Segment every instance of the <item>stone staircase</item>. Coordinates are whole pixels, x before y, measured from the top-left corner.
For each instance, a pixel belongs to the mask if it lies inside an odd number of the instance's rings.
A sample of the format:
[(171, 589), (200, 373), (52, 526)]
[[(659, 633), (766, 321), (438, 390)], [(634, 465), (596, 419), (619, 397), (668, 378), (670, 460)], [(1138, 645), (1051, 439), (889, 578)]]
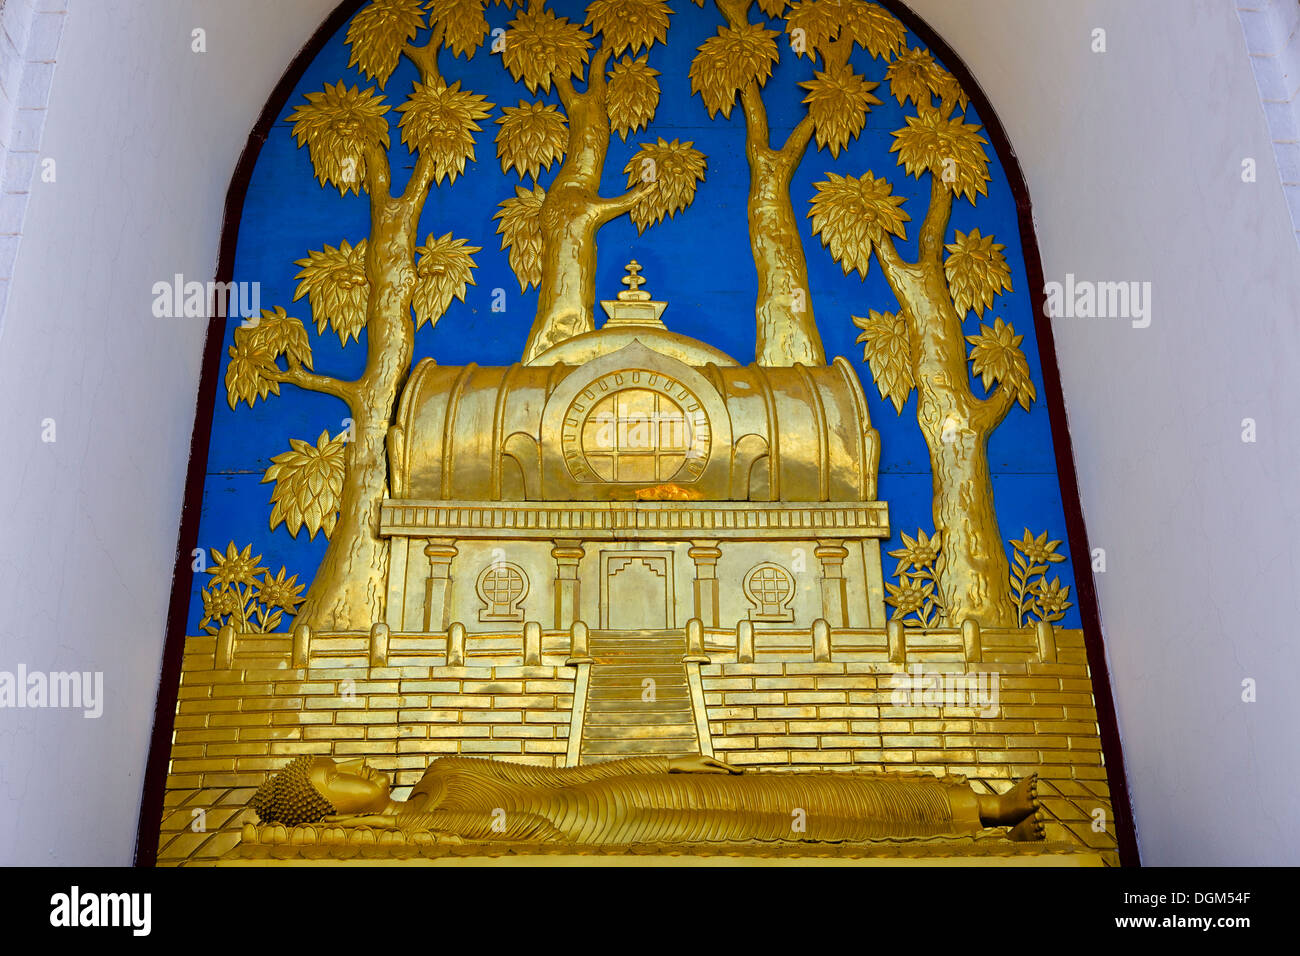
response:
[[(685, 633), (680, 630), (661, 631), (592, 631), (588, 643), (592, 659), (585, 713), (581, 734), (580, 763), (596, 763), (625, 757), (654, 755), (669, 756), (700, 752), (700, 748), (686, 670), (682, 660), (685, 653)], [(648, 689), (646, 681), (654, 681)]]

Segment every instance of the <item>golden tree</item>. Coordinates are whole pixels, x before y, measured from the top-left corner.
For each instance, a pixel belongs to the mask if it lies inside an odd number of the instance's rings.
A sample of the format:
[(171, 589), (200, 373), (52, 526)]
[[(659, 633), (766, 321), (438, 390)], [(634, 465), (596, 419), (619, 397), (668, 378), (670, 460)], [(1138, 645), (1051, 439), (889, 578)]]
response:
[[(906, 173), (919, 179), (929, 176), (930, 202), (919, 230), (917, 259), (905, 261), (894, 240), (905, 240), (909, 216), (890, 182), (868, 171), (860, 177), (830, 175), (817, 185), (809, 214), (815, 232), (847, 274), (857, 270), (864, 278), (874, 257), (900, 305), (900, 311), (853, 318), (879, 393), (900, 412), (914, 389), (918, 395), (918, 420), (929, 450), (933, 479), (933, 519), (943, 546), (937, 561), (939, 600), (949, 627), (971, 618), (986, 626), (1019, 626), (1006, 553), (1001, 543), (987, 456), (988, 439), (1016, 403), (1028, 410), (1036, 396), (1019, 335), (999, 318), (968, 336), (962, 326), (968, 315), (983, 316), (1002, 292), (1011, 290), (1011, 273), (1001, 245), (975, 228), (946, 242), (954, 203), (959, 197), (974, 204), (987, 190), (989, 161), (979, 126), (965, 121), (968, 99), (953, 76), (924, 49), (908, 49), (892, 62), (883, 77), (901, 106), (913, 105), (891, 148)], [(976, 396), (971, 375), (981, 378), (985, 397)]]
[[(516, 195), (500, 203), (498, 230), (521, 288), (538, 287), (538, 309), (524, 352), (527, 362), (559, 342), (594, 329), (596, 234), (605, 223), (628, 213), (640, 231), (689, 206), (705, 173), (705, 157), (687, 141), (643, 143), (624, 168), (628, 190), (615, 198), (601, 197), (599, 190), (612, 132), (623, 137), (648, 125), (661, 97), (656, 70), (649, 66), (649, 49), (665, 40), (671, 9), (661, 0), (593, 0), (587, 5), (585, 24), (573, 23), (534, 0), (512, 21), (503, 39), (502, 64), (533, 93), (556, 91), (561, 106), (537, 101), (504, 108), (496, 141), (502, 170), (533, 179), (533, 188), (516, 187)], [(536, 178), (558, 161), (560, 166), (548, 190), (540, 187)]]
[[(316, 442), (292, 440), (290, 450), (274, 457), (263, 481), (274, 482), (271, 528), (283, 523), (291, 534), (324, 532), (330, 543), (296, 620), (320, 629), (357, 630), (383, 620), (388, 550), (379, 536), (380, 506), (388, 491), (386, 439), (398, 389), (410, 369), (416, 329), (436, 323), (454, 298), (464, 298), (478, 249), (448, 234), (418, 244), (418, 220), (433, 184), (453, 183), (475, 157), (475, 135), (493, 107), (485, 99), (443, 79), (437, 63), (441, 48), (470, 58), (489, 32), (482, 0), (451, 0), (430, 5), (421, 0), (374, 0), (353, 17), (346, 38), (354, 65), (383, 89), (404, 56), (417, 67), (420, 77), (399, 109), (401, 141), (418, 155), (408, 183), (394, 195), (388, 151), (390, 146), (389, 105), (374, 88), (346, 87), (342, 82), (306, 96), (289, 117), (299, 147), (306, 146), (320, 185), (369, 197), (371, 224), (368, 237), (312, 251), (300, 261), (295, 301), (307, 297), (318, 335), (332, 328), (345, 346), (366, 331), (367, 359), (361, 377), (348, 381), (314, 372), (308, 332), (301, 321), (278, 307), (235, 330), (225, 382), (230, 407), (266, 398), (284, 383), (338, 398), (346, 404), (353, 425), (333, 438), (325, 431)], [(432, 29), (426, 43), (413, 43), (425, 29)]]
[(761, 92), (779, 58), (778, 39), (780, 32), (749, 20), (753, 0), (714, 0), (727, 23), (700, 47), (691, 68), (692, 91), (700, 95), (711, 117), (730, 116), (738, 98), (746, 124), (750, 185), (748, 200), (751, 248), (758, 279), (756, 361), (761, 365), (826, 364), (811, 302), (806, 260), (790, 195), (791, 180), (814, 136), (819, 147), (836, 156), (862, 132), (871, 108), (882, 103), (873, 92), (878, 85), (855, 72), (849, 61), (856, 46), (886, 61), (906, 48), (904, 26), (890, 14), (867, 0), (756, 0), (760, 12), (769, 18), (783, 16), (790, 51), (814, 62), (812, 79), (800, 83), (808, 110), (781, 145), (773, 145)]

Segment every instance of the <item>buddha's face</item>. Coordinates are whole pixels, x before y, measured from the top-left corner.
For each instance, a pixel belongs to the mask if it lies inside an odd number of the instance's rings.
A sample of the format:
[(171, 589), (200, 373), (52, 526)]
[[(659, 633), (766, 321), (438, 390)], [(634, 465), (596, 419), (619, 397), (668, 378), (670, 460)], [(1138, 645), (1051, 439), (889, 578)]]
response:
[(318, 757), (313, 762), (311, 770), (311, 781), (316, 790), (329, 800), (339, 814), (377, 813), (383, 811), (389, 804), (390, 785), (385, 775), (365, 765), (364, 760), (338, 762), (328, 757)]

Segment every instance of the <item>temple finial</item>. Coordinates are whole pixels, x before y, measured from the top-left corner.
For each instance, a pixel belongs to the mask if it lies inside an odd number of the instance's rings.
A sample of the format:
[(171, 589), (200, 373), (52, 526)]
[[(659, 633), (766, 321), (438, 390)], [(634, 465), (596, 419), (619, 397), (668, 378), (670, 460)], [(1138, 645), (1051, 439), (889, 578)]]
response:
[(650, 297), (649, 291), (641, 291), (639, 287), (647, 281), (640, 274), (642, 267), (636, 260), (632, 260), (624, 269), (628, 273), (621, 281), (628, 289), (618, 294), (617, 298), (621, 301), (648, 301)]
[(603, 328), (629, 326), (665, 328), (660, 318), (667, 306), (666, 302), (652, 300), (650, 293), (641, 287), (646, 283), (641, 264), (634, 259), (625, 268), (626, 274), (621, 281), (627, 288), (617, 294), (616, 300), (601, 300), (601, 305), (609, 317)]

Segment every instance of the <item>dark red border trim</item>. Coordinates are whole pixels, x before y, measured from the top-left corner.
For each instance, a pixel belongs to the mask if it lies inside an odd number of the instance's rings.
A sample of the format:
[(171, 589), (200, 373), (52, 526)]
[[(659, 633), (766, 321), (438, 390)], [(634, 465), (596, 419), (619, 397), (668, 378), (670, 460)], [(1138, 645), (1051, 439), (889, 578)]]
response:
[[(987, 97), (957, 53), (901, 0), (879, 0), (934, 52), (967, 90), (1001, 161), (1017, 203), (1023, 253), (1035, 307), (1035, 326), (1074, 571), (1077, 603), (1083, 626), (1112, 801), (1120, 858), (1126, 866), (1140, 863), (1090, 558), (1051, 325), (1046, 317), (1044, 273), (1033, 222), (1029, 192), (1018, 158)], [(179, 585), (191, 572), (191, 557), (197, 539), (225, 320), (215, 317), (209, 324), (204, 353), (155, 718), (137, 834), (135, 861), (137, 866), (155, 866), (191, 589)], [(284, 109), (299, 79), (323, 47), (366, 0), (342, 0), (297, 54), (268, 99), (239, 160), (227, 193), (216, 277), (219, 282), (231, 281), (245, 196), (263, 143)]]
[[(191, 574), (192, 551), (197, 545), (214, 405), (218, 391), (220, 364), (226, 319), (211, 318), (207, 329), (178, 543), (157, 703), (137, 832), (135, 866), (156, 865), (165, 790), (189, 610), (190, 588), (185, 582)], [(239, 159), (226, 196), (216, 275), (217, 282), (231, 281), (246, 193), (263, 144), (282, 114), (301, 76), (328, 42), (366, 0), (343, 0), (325, 19), (289, 65), (266, 102)]]

